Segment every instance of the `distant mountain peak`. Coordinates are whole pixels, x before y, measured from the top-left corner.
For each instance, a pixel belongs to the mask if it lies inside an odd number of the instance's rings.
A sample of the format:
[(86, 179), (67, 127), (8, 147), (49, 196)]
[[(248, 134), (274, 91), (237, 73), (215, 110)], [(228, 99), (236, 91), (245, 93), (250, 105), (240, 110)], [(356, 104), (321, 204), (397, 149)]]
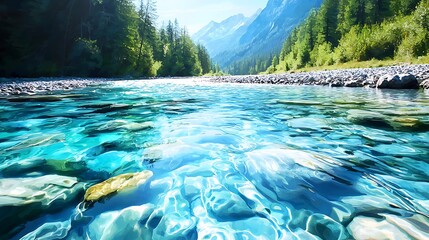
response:
[(288, 37), (293, 28), (304, 20), (312, 9), (319, 8), (323, 0), (269, 0), (265, 8), (257, 10), (254, 15), (247, 17), (242, 14), (236, 14), (216, 24), (210, 23), (192, 36), (193, 40), (206, 46), (209, 53), (214, 59), (218, 63), (225, 67), (226, 66), (241, 59), (257, 56), (268, 55), (280, 51), (284, 40)]

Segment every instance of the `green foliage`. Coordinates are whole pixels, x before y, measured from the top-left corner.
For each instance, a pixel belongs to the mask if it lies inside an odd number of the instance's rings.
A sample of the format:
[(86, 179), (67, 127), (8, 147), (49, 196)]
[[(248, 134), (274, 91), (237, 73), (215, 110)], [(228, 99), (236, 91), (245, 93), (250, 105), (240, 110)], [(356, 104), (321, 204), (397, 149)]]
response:
[(367, 61), (373, 59), (409, 59), (427, 55), (429, 48), (429, 0), (325, 0), (318, 12), (311, 13), (304, 23), (296, 28), (284, 43), (280, 56), (280, 63), (278, 68), (274, 67), (278, 64), (273, 64), (268, 68), (269, 72), (321, 66), (350, 62)]
[(162, 76), (198, 76), (210, 72), (211, 61), (206, 49), (202, 46), (197, 46), (193, 43), (186, 30), (180, 28), (177, 21), (173, 24), (170, 20), (165, 29), (161, 29), (161, 41), (165, 44), (164, 51), (164, 56), (163, 63), (160, 69), (159, 74)]
[(311, 61), (312, 65), (317, 66), (322, 66), (329, 65), (333, 64), (333, 59), (332, 54), (333, 54), (332, 50), (332, 46), (330, 42), (325, 42), (319, 45), (318, 45), (314, 48), (310, 54)]
[(272, 64), (273, 57), (272, 55), (270, 56), (258, 56), (250, 58), (247, 58), (237, 62), (235, 62), (229, 66), (226, 70), (227, 73), (235, 75), (257, 74), (266, 71), (268, 67)]
[(76, 40), (76, 41), (69, 58), (69, 68), (68, 72), (82, 76), (96, 76), (100, 69), (102, 61), (100, 49), (97, 45), (95, 40), (91, 40), (80, 38)]
[(197, 48), (198, 59), (200, 60), (201, 70), (202, 68), (202, 74), (208, 74), (211, 70), (211, 62), (210, 57), (206, 48), (202, 45), (198, 45)]
[(64, 75), (101, 77), (132, 76), (140, 77), (161, 75), (168, 76), (179, 75), (183, 76), (192, 75), (198, 75), (209, 72), (211, 64), (207, 52), (202, 46), (198, 47), (193, 43), (185, 31), (179, 29), (177, 21), (166, 28), (158, 31), (156, 27), (156, 0), (141, 0), (138, 10), (132, 0), (17, 0), (2, 0), (0, 4), (0, 18), (2, 22), (0, 29), (0, 76), (13, 77), (66, 76)]

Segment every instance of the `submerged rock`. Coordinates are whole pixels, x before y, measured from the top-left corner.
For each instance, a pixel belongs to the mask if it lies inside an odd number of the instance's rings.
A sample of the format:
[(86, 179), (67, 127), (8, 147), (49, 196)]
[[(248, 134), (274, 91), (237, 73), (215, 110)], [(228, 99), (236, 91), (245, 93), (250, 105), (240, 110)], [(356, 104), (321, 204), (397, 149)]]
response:
[(195, 217), (191, 217), (183, 215), (179, 212), (177, 213), (171, 213), (164, 215), (158, 225), (153, 232), (153, 239), (163, 239), (167, 240), (184, 239), (196, 239), (197, 234), (196, 231), (196, 226), (197, 220)]
[(11, 97), (7, 99), (10, 102), (53, 102), (62, 101), (63, 99), (74, 98), (80, 98), (84, 96), (85, 95), (75, 94), (70, 94), (66, 95), (28, 95), (15, 97)]
[(6, 178), (0, 179), (0, 207), (9, 206), (20, 206), (34, 203), (38, 203), (44, 206), (48, 206), (52, 204), (56, 201), (65, 201), (83, 188), (82, 184), (77, 181), (77, 178), (57, 175), (48, 175), (34, 178)]
[(8, 98), (9, 103), (10, 102), (53, 102), (60, 101), (63, 99), (57, 96), (45, 95), (37, 95), (35, 96), (16, 97)]
[[(28, 135), (27, 139), (25, 139), (21, 141), (15, 145), (11, 147), (6, 149), (6, 151), (17, 151), (28, 148), (35, 147), (50, 145), (56, 143), (65, 141), (65, 135), (61, 133), (62, 134), (45, 134), (39, 135), (41, 134)], [(21, 139), (16, 139), (19, 140)]]
[(350, 110), (346, 113), (348, 113), (347, 119), (355, 124), (361, 125), (363, 126), (375, 128), (390, 129), (391, 127), (388, 121), (384, 115), (380, 113), (362, 110)]
[(35, 159), (30, 159), (14, 163), (6, 167), (0, 171), (0, 174), (4, 177), (15, 177), (21, 175), (38, 173), (45, 174), (59, 174), (69, 176), (75, 176), (80, 175), (89, 170), (86, 167), (86, 162), (80, 161), (81, 162), (62, 160), (57, 160)]
[(419, 87), (419, 83), (417, 79), (414, 75), (408, 74), (402, 74), (400, 75), (385, 75), (380, 78), (377, 82), (376, 87), (379, 88), (402, 89), (418, 89)]
[(354, 218), (352, 222), (349, 224), (348, 229), (354, 238), (358, 240), (383, 239), (389, 240), (404, 239), (428, 239), (429, 237), (427, 223), (427, 219), (422, 219), (423, 217), (417, 215), (410, 218), (401, 218), (397, 216), (389, 214), (379, 214), (381, 215), (379, 219), (361, 216)]
[(132, 105), (124, 104), (111, 104), (111, 105), (104, 107), (103, 107), (92, 112), (93, 113), (106, 113), (115, 112), (119, 111), (132, 109), (133, 107)]
[(29, 233), (23, 237), (22, 236), (21, 240), (44, 239), (65, 239), (71, 228), (71, 222), (69, 219), (68, 221), (62, 222), (56, 222), (46, 223), (41, 226), (34, 231)]
[(113, 211), (104, 213), (98, 216), (88, 227), (88, 234), (91, 239), (136, 239), (134, 240), (143, 239), (152, 239), (153, 230), (146, 223), (149, 221), (154, 210), (154, 206), (150, 204), (146, 204), (147, 205), (129, 207), (119, 211)]
[(319, 237), (322, 239), (333, 239), (344, 240), (349, 239), (349, 235), (345, 233), (347, 232), (343, 226), (329, 217), (322, 214), (314, 214), (308, 218), (306, 226), (308, 226), (306, 230), (310, 233)]
[(305, 130), (310, 130), (319, 131), (332, 130), (332, 129), (328, 124), (328, 122), (324, 119), (306, 117), (304, 118), (297, 118), (289, 120), (288, 121), (288, 126), (292, 128), (300, 129)]
[(421, 121), (420, 120), (416, 118), (406, 117), (397, 117), (391, 119), (390, 124), (395, 130), (414, 131), (428, 131), (429, 129), (429, 124)]
[(84, 197), (85, 201), (97, 201), (110, 195), (117, 192), (144, 184), (147, 180), (153, 176), (153, 172), (146, 170), (138, 173), (131, 173), (119, 175), (109, 179), (101, 183), (95, 185), (89, 188), (86, 192)]
[(320, 102), (312, 101), (308, 101), (302, 100), (304, 101), (299, 100), (301, 101), (285, 100), (277, 100), (277, 103), (281, 104), (290, 105), (310, 105), (308, 106), (322, 105), (322, 103)]
[(402, 131), (425, 131), (429, 130), (429, 124), (420, 120), (420, 119), (409, 117), (397, 117), (387, 116), (381, 113), (361, 110), (349, 110), (348, 113), (347, 119), (353, 123), (368, 127), (383, 129)]
[(112, 120), (100, 126), (101, 125), (95, 126), (88, 126), (85, 130), (86, 133), (96, 133), (111, 132), (119, 130), (123, 130), (132, 131), (130, 132), (145, 130), (153, 127), (153, 123), (151, 122), (139, 123), (126, 121), (124, 120)]
[(244, 200), (238, 195), (226, 190), (220, 189), (211, 189), (206, 193), (208, 201), (207, 209), (213, 214), (214, 214), (218, 221), (224, 221), (240, 219), (248, 218), (254, 216), (254, 212), (250, 209)]
[(53, 212), (64, 208), (64, 205), (77, 199), (83, 190), (83, 183), (78, 182), (77, 178), (73, 177), (68, 177), (56, 175), (46, 175), (41, 177), (29, 178), (6, 178), (0, 179), (0, 232), (10, 234), (17, 230), (20, 225), (39, 216), (40, 214)]

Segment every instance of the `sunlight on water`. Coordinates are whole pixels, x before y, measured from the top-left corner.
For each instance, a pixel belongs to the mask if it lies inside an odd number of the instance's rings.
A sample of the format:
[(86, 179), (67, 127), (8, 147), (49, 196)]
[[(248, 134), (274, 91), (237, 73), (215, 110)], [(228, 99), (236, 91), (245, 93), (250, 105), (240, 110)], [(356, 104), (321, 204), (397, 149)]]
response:
[[(178, 80), (124, 81), (112, 82), (103, 87), (55, 93), (55, 98), (34, 97), (30, 102), (0, 98), (0, 187), (1, 235), (19, 239), (274, 239), (429, 239), (429, 94), (421, 91), (358, 89), (261, 85), (210, 84), (194, 79)], [(154, 174), (146, 182), (91, 203), (84, 203), (84, 189), (121, 174), (142, 172), (149, 169)]]

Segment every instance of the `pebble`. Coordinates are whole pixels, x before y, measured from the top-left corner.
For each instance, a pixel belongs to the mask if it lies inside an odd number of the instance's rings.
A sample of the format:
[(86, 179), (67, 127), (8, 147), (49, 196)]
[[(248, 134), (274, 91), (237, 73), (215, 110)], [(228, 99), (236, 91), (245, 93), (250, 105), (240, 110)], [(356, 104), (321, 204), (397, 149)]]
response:
[(47, 78), (41, 78), (39, 79), (8, 79), (0, 81), (0, 96), (21, 95), (35, 95), (35, 94), (61, 90), (69, 90), (81, 88), (96, 84), (100, 84), (104, 79), (61, 79), (57, 78), (53, 79)]
[[(376, 87), (377, 83), (382, 76), (390, 75), (409, 76), (413, 79), (429, 79), (429, 63), (420, 65), (401, 65), (385, 67), (373, 68), (348, 69), (340, 70), (323, 71), (296, 73), (289, 73), (270, 75), (253, 75), (231, 76), (222, 76), (209, 78), (208, 81), (215, 82), (258, 84), (272, 84), (295, 85), (317, 85), (335, 87)], [(429, 87), (429, 80), (426, 80), (421, 83), (420, 87), (428, 89)], [(411, 88), (405, 84), (404, 88)], [(399, 88), (397, 85), (395, 88)]]

